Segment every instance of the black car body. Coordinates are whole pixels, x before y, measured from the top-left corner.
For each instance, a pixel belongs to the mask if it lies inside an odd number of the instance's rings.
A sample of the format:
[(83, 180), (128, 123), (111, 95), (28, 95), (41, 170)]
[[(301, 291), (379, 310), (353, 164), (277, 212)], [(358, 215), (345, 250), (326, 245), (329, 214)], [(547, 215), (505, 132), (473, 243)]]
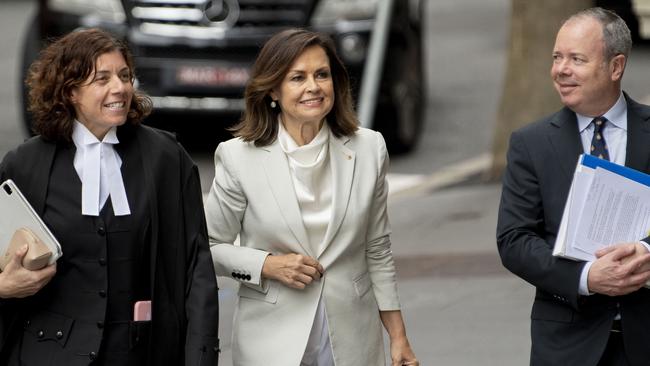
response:
[[(37, 14), (24, 42), (23, 67), (24, 73), (47, 40), (81, 27), (100, 27), (127, 41), (135, 57), (138, 87), (147, 92), (154, 101), (155, 113), (147, 122), (153, 124), (167, 116), (179, 128), (192, 128), (193, 115), (227, 127), (243, 109), (243, 89), (249, 77), (249, 70), (262, 44), (274, 33), (289, 27), (303, 27), (327, 33), (332, 36), (352, 78), (354, 95), (358, 97), (364, 70), (370, 61), (368, 55), (371, 36), (378, 25), (377, 12), (382, 0), (40, 0)], [(376, 85), (372, 102), (374, 118), (363, 124), (383, 132), (391, 152), (404, 152), (412, 149), (417, 140), (421, 124), (423, 95), (420, 20), (420, 0), (397, 0), (392, 2), (384, 27), (387, 35), (384, 48), (378, 54), (382, 57)], [(26, 127), (30, 126), (29, 114), (25, 112)]]

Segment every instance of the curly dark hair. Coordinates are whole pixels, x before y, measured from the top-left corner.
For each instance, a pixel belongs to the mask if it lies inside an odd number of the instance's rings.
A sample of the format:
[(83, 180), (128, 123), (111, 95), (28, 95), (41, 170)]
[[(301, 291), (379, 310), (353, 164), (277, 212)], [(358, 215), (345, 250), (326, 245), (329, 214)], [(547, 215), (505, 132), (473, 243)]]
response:
[(336, 52), (336, 48), (331, 38), (325, 34), (297, 28), (282, 31), (271, 37), (264, 45), (257, 58), (253, 67), (251, 77), (244, 92), (245, 108), (242, 120), (231, 129), (235, 136), (241, 137), (244, 141), (253, 141), (256, 146), (267, 146), (274, 142), (277, 136), (278, 128), (278, 121), (277, 116), (280, 112), (280, 108), (270, 108), (271, 99), (270, 92), (282, 82), (292, 64), (308, 47), (319, 46), (325, 51), (330, 64), (333, 81), (335, 98), (333, 108), (325, 118), (333, 134), (337, 137), (350, 136), (358, 130), (358, 121), (355, 114), (351, 94), (349, 77), (346, 69)]
[[(131, 83), (135, 80), (133, 57), (125, 44), (105, 31), (93, 28), (74, 31), (55, 41), (41, 51), (39, 58), (31, 65), (25, 82), (29, 89), (29, 104), (28, 109), (32, 116), (34, 122), (33, 131), (49, 140), (60, 141), (71, 141), (73, 126), (76, 114), (71, 98), (72, 90), (82, 85), (95, 70), (97, 59), (103, 54), (118, 51), (122, 54), (131, 73)], [(138, 124), (152, 112), (152, 103), (149, 97), (140, 91), (135, 90), (128, 113), (126, 123), (133, 124)]]

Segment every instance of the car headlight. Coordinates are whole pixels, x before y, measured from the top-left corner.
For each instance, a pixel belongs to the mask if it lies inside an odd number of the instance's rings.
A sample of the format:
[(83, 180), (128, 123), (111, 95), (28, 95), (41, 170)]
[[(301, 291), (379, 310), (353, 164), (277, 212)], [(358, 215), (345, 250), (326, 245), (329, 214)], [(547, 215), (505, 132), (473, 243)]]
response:
[[(90, 22), (94, 20), (98, 23), (102, 22), (123, 23), (126, 19), (125, 12), (120, 0), (49, 0), (49, 8), (58, 12), (74, 14), (84, 17)], [(86, 24), (91, 26), (94, 24)]]
[(329, 25), (344, 20), (364, 20), (373, 19), (375, 16), (379, 0), (323, 0), (318, 2), (312, 18), (312, 24), (316, 26)]

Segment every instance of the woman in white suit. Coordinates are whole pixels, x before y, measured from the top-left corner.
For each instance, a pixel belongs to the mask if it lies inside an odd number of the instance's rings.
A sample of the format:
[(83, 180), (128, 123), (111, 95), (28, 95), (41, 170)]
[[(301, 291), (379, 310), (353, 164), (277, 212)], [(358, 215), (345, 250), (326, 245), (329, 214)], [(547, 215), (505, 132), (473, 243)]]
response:
[[(385, 364), (381, 322), (390, 336), (392, 365), (418, 365), (407, 339), (396, 288), (395, 271), (390, 245), (386, 201), (388, 188), (385, 180), (388, 158), (384, 141), (379, 133), (359, 127), (352, 106), (347, 72), (337, 55), (332, 41), (324, 35), (300, 29), (292, 29), (276, 34), (265, 44), (256, 61), (245, 93), (246, 109), (242, 120), (234, 129), (236, 138), (220, 144), (215, 153), (215, 177), (206, 205), (206, 210), (211, 249), (217, 274), (231, 277), (241, 283), (233, 330), (233, 361), (236, 366), (289, 366), (293, 365), (334, 366), (368, 366)], [(239, 234), (240, 245), (232, 245)]]

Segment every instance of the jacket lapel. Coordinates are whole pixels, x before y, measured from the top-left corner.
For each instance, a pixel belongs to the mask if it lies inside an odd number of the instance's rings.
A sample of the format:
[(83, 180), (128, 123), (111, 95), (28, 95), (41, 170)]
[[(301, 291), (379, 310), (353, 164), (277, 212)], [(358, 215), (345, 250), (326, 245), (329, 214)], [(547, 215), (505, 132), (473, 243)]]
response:
[(285, 222), (297, 240), (299, 244), (308, 255), (314, 257), (302, 217), (300, 209), (295, 192), (286, 155), (282, 150), (277, 138), (272, 145), (264, 148), (268, 153), (262, 164), (264, 170), (270, 187), (281, 214)]
[(332, 215), (321, 246), (322, 250), (317, 254), (320, 256), (330, 244), (338, 231), (345, 216), (349, 203), (354, 174), (356, 155), (354, 151), (344, 145), (350, 140), (346, 137), (339, 139), (330, 133), (330, 160), (332, 172), (333, 189), (332, 206)]
[[(636, 103), (624, 92), (628, 108), (627, 113), (628, 127), (625, 165), (634, 169), (646, 172), (650, 170), (650, 127), (650, 107)], [(549, 134), (549, 142), (553, 147), (556, 153), (556, 160), (566, 174), (572, 178), (578, 156), (584, 152), (581, 144), (575, 113), (565, 107), (552, 118), (550, 124), (553, 128)], [(575, 157), (575, 159), (567, 159), (568, 156)]]
[(583, 149), (575, 113), (569, 109), (565, 107), (553, 116), (550, 121), (551, 130), (548, 136), (549, 143), (553, 148), (556, 155), (555, 160), (563, 172), (570, 181), (573, 177), (579, 155), (583, 153)]
[(626, 153), (626, 160), (625, 165), (631, 168), (648, 173), (650, 153), (650, 108), (639, 104), (631, 99), (625, 94), (626, 99), (628, 106), (627, 117), (628, 123), (628, 127)]

